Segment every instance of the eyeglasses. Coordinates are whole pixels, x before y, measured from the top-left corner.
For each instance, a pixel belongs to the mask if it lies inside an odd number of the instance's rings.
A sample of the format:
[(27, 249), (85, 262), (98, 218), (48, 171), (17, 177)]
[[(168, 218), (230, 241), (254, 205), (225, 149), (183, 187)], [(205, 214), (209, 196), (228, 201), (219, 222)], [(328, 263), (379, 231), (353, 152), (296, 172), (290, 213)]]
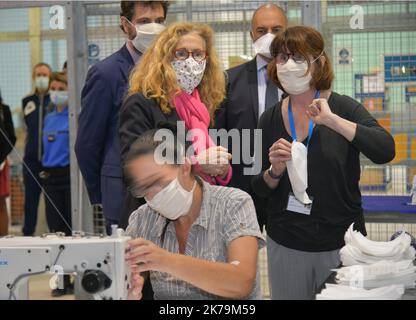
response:
[(184, 60), (188, 59), (191, 54), (192, 56), (192, 57), (195, 61), (200, 62), (205, 60), (208, 56), (206, 52), (201, 50), (189, 51), (185, 48), (175, 49), (174, 54), (175, 58), (179, 60)]
[[(298, 53), (292, 54), (280, 53), (274, 58), (276, 59), (276, 63), (282, 65), (286, 63), (291, 56), (293, 60), (293, 61), (298, 64), (301, 64), (305, 62), (306, 61), (305, 57)], [(312, 64), (314, 62), (321, 57), (322, 53), (318, 56), (318, 57), (311, 61)]]
[(136, 198), (144, 198), (146, 194), (150, 193), (151, 192), (155, 194), (166, 187), (172, 181), (167, 181), (157, 180), (157, 181), (146, 187), (138, 185), (137, 183), (132, 184), (126, 189)]
[(296, 63), (300, 64), (305, 62), (306, 60), (303, 56), (297, 53), (293, 54), (279, 53), (276, 57), (276, 63), (282, 65), (286, 63), (291, 56), (293, 60)]

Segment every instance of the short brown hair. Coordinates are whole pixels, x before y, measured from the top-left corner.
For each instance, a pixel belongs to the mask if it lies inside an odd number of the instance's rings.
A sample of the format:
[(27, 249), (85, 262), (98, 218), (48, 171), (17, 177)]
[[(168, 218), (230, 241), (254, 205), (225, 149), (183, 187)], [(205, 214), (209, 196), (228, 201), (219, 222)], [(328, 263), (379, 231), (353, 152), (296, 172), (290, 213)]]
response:
[[(120, 17), (124, 16), (126, 18), (130, 21), (131, 21), (134, 14), (134, 11), (137, 4), (141, 4), (146, 7), (153, 7), (159, 4), (162, 6), (164, 13), (164, 18), (166, 18), (168, 10), (170, 3), (170, 1), (121, 1), (120, 8)], [(123, 31), (124, 32), (122, 25), (120, 25), (120, 27)]]
[(49, 71), (50, 75), (52, 72), (52, 70), (49, 64), (43, 62), (39, 62), (41, 63), (38, 63), (33, 67), (32, 72), (32, 76), (34, 79), (36, 69), (40, 67), (45, 67), (50, 70)]
[[(312, 56), (314, 60), (320, 56), (325, 56), (325, 62), (323, 65), (320, 59), (315, 60), (317, 66), (312, 74), (311, 87), (315, 88), (318, 90), (326, 90), (330, 89), (334, 76), (331, 63), (324, 49), (324, 42), (323, 38), (319, 32), (311, 27), (301, 26), (294, 26), (286, 29), (276, 34), (270, 48), (271, 55), (274, 58), (280, 53), (298, 53), (304, 57), (308, 64), (308, 68), (307, 72), (310, 72), (311, 64), (310, 58)], [(277, 76), (275, 59), (273, 59), (268, 66), (268, 76), (280, 89), (284, 90)]]
[(51, 83), (52, 81), (56, 81), (64, 83), (68, 86), (67, 75), (65, 72), (54, 72), (51, 77), (50, 82)]

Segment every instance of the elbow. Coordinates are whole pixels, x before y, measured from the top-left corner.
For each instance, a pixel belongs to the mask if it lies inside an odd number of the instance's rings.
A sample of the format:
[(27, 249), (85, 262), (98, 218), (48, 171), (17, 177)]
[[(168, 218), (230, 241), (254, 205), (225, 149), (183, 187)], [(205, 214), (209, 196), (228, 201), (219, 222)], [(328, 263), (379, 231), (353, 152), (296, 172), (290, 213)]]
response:
[(233, 283), (227, 295), (226, 296), (227, 298), (236, 299), (244, 299), (248, 297), (253, 289), (256, 277), (255, 271), (254, 274), (242, 274), (236, 282), (237, 283)]
[(385, 164), (393, 160), (396, 156), (395, 143), (394, 139), (390, 136), (388, 142), (381, 148), (380, 149), (381, 153), (380, 154), (377, 158), (372, 161), (376, 164), (382, 165), (380, 164)]

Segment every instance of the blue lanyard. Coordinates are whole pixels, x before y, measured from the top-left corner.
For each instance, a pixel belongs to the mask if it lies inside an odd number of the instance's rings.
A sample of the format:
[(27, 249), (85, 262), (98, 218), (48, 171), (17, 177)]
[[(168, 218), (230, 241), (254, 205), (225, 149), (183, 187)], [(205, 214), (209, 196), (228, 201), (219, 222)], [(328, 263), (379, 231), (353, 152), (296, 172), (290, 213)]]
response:
[[(289, 120), (292, 136), (293, 141), (297, 141), (297, 138), (295, 126), (292, 109), (290, 98), (289, 97), (288, 112)], [(308, 138), (306, 147), (308, 147), (312, 136), (314, 125), (312, 120), (310, 120), (309, 123)], [(313, 98), (316, 99), (320, 97), (320, 91), (318, 90)]]

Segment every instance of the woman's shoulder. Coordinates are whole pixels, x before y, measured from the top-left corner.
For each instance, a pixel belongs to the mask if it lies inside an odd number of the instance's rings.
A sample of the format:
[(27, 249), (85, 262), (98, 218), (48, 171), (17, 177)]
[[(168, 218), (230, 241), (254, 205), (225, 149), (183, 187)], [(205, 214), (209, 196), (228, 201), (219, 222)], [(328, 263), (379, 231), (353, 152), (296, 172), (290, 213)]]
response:
[(128, 95), (124, 101), (123, 105), (148, 105), (157, 105), (157, 103), (156, 99), (146, 97), (143, 93), (138, 92), (136, 93), (135, 93)]
[(361, 105), (362, 104), (358, 101), (349, 96), (337, 93), (337, 92), (332, 91), (330, 96), (328, 100), (328, 103), (332, 110), (338, 113), (348, 113), (353, 111), (357, 106)]
[(125, 113), (129, 114), (132, 112), (143, 114), (161, 113), (161, 110), (156, 99), (148, 98), (141, 93), (135, 93), (130, 95), (125, 99), (121, 108), (121, 114), (125, 114)]
[(153, 211), (147, 204), (142, 204), (139, 208), (132, 212), (129, 218), (128, 226), (126, 230), (126, 235), (133, 238), (140, 237), (147, 238), (147, 232), (150, 232), (152, 228), (151, 227), (156, 224), (160, 216)]

